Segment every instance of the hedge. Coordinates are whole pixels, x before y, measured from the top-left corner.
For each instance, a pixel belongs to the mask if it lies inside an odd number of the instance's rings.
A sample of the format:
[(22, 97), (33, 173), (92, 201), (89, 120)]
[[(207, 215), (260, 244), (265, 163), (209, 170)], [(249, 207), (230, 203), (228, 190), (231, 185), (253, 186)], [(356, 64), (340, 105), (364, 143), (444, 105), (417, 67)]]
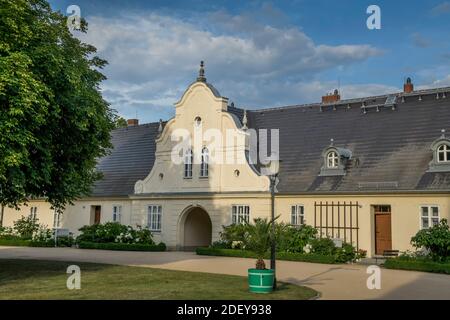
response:
[[(277, 252), (275, 257), (279, 260), (295, 261), (308, 262), (330, 264), (337, 264), (336, 260), (334, 256), (329, 256), (313, 254), (307, 254), (284, 252)], [(252, 258), (256, 259), (257, 255), (253, 252), (248, 250), (230, 249), (208, 248), (196, 248), (196, 255), (218, 256), (235, 257), (248, 258)], [(268, 254), (264, 257), (269, 260), (270, 254)]]
[(398, 269), (405, 270), (418, 271), (438, 273), (450, 274), (450, 262), (445, 263), (432, 261), (428, 260), (418, 259), (410, 259), (393, 258), (385, 260), (384, 267), (390, 269)]
[(52, 247), (54, 246), (54, 242), (37, 242), (29, 240), (17, 239), (0, 239), (0, 246), (16, 246), (35, 247)]
[(134, 251), (165, 251), (167, 246), (163, 243), (159, 243), (158, 245), (140, 244), (115, 243), (104, 243), (84, 242), (80, 242), (78, 245), (79, 248), (84, 249), (90, 249), (111, 250)]

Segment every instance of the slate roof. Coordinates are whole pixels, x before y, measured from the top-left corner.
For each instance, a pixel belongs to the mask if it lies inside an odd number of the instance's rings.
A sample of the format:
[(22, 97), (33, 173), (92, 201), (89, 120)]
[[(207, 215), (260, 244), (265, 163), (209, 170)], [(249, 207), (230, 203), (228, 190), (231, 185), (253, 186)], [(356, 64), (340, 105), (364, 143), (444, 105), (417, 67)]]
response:
[(111, 134), (111, 141), (114, 147), (108, 156), (101, 158), (98, 163), (97, 168), (103, 175), (103, 179), (97, 181), (93, 188), (92, 196), (125, 196), (134, 193), (134, 186), (137, 181), (143, 179), (149, 174), (154, 162), (156, 147), (155, 141), (158, 131), (159, 123), (152, 123), (135, 126), (131, 126), (114, 130)]
[[(248, 127), (258, 129), (280, 129), (280, 157), (281, 161), (279, 193), (351, 193), (423, 191), (439, 191), (450, 192), (450, 173), (427, 172), (429, 163), (432, 159), (431, 143), (440, 137), (442, 128), (450, 132), (450, 87), (441, 89), (404, 94), (405, 102), (401, 101), (400, 93), (394, 110), (390, 107), (382, 107), (387, 95), (361, 99), (343, 100), (334, 105), (313, 104), (247, 111)], [(146, 177), (153, 165), (158, 122), (115, 130), (112, 134), (113, 151), (110, 155), (101, 159), (97, 168), (104, 173), (104, 178), (95, 185), (93, 196), (115, 196), (133, 194), (135, 181)], [(349, 149), (352, 153), (352, 159), (347, 163), (345, 176), (318, 176), (323, 165), (322, 151), (330, 145), (330, 138), (334, 139), (334, 146)], [(242, 121), (244, 110), (231, 106), (227, 109), (238, 121)], [(447, 92), (447, 98), (436, 99), (436, 92)], [(362, 108), (364, 103), (368, 107), (365, 114)]]

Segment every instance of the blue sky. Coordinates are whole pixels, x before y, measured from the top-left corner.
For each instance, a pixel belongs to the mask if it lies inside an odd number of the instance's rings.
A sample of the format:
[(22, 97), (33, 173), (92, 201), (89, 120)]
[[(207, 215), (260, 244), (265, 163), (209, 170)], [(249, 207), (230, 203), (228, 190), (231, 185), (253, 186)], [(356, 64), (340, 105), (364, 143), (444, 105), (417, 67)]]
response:
[[(159, 0), (146, 1), (60, 0), (50, 2), (53, 8), (64, 12), (70, 4), (77, 4), (90, 25), (87, 35), (75, 34), (81, 39), (97, 47), (99, 55), (110, 62), (104, 71), (108, 78), (102, 85), (104, 96), (124, 118), (137, 117), (144, 123), (172, 117), (174, 113), (173, 103), (178, 100), (186, 88), (195, 78), (200, 60), (205, 60), (207, 80), (239, 107), (253, 109), (320, 101), (321, 96), (339, 86), (344, 99), (393, 92), (401, 89), (404, 79), (410, 75), (417, 88), (450, 86), (450, 0), (412, 1), (403, 0), (389, 1), (367, 1), (363, 0), (329, 1), (321, 0), (265, 1), (181, 0), (177, 1)], [(381, 8), (381, 30), (370, 30), (366, 27), (367, 7), (373, 3)]]

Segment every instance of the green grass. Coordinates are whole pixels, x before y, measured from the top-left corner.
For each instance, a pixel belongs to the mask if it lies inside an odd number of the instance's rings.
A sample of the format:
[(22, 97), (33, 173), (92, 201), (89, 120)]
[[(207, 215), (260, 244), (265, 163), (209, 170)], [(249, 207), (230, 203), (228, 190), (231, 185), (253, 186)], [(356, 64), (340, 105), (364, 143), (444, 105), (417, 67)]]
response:
[[(313, 254), (290, 253), (288, 252), (277, 252), (275, 257), (279, 260), (295, 261), (316, 263), (333, 264), (337, 263), (334, 256), (329, 256)], [(257, 258), (257, 256), (254, 252), (247, 250), (231, 249), (209, 248), (197, 248), (195, 252), (199, 255), (218, 256), (236, 257), (247, 258)], [(269, 254), (267, 254), (265, 258), (270, 258)]]
[[(277, 291), (270, 294), (253, 294), (248, 292), (247, 277), (192, 272), (176, 271), (148, 268), (74, 262), (66, 262), (31, 260), (20, 260), (0, 259), (0, 299), (164, 299), (219, 300), (223, 299), (238, 300), (247, 299), (251, 300), (268, 299), (279, 299), (304, 300), (316, 296), (317, 292), (309, 288), (290, 284), (280, 283)], [(73, 263), (81, 268), (81, 290), (68, 290), (65, 285), (69, 274), (66, 274), (66, 268)]]
[(383, 267), (390, 269), (398, 269), (405, 270), (418, 271), (438, 273), (450, 274), (450, 262), (442, 263), (428, 260), (420, 259), (391, 258), (386, 260)]

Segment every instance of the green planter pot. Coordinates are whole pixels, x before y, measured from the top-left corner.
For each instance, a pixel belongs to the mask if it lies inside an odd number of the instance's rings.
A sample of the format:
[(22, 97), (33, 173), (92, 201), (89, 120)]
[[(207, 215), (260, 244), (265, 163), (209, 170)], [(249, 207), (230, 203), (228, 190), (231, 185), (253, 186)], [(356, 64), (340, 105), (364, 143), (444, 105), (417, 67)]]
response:
[(271, 269), (266, 269), (262, 270), (256, 269), (248, 269), (248, 277), (249, 291), (255, 293), (269, 293), (273, 291), (274, 277), (274, 271)]

